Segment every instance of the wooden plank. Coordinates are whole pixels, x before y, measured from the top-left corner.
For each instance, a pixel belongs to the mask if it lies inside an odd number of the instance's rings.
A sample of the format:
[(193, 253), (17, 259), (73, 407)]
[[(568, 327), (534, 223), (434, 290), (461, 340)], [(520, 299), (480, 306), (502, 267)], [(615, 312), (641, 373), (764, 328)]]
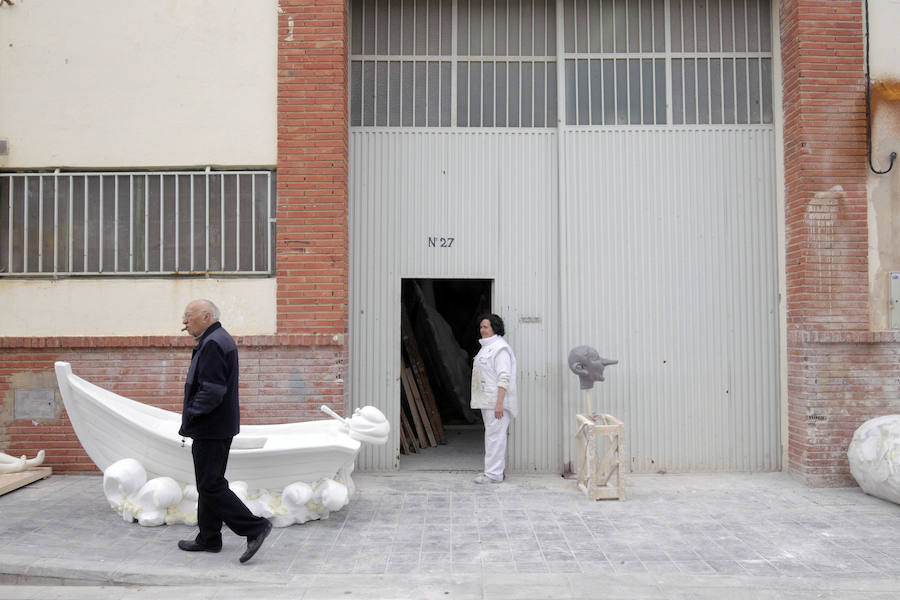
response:
[(404, 401), (401, 407), (401, 433), (405, 434), (405, 437), (410, 450), (415, 453), (419, 451), (419, 446), (418, 441), (409, 422), (408, 411), (408, 407), (404, 409), (405, 401), (405, 395), (401, 394)]
[(418, 410), (429, 441), (429, 445), (434, 448), (437, 444), (430, 420), (419, 393), (419, 391), (415, 384), (415, 380), (411, 369), (407, 366), (406, 370), (408, 383), (409, 381), (413, 397), (413, 407)]
[(416, 454), (419, 450), (418, 442), (409, 423), (404, 410), (401, 410), (401, 433), (405, 439), (409, 450)]
[(412, 394), (409, 380), (407, 377), (408, 369), (403, 369), (401, 373), (401, 380), (410, 414), (412, 418), (419, 441), (419, 446), (424, 448), (428, 443), (426, 435), (420, 417), (419, 413), (413, 406)]
[(0, 475), (0, 495), (2, 495), (31, 483), (35, 481), (49, 477), (52, 472), (52, 467), (35, 467), (21, 472), (4, 474)]
[(438, 443), (446, 443), (446, 434), (444, 430), (441, 417), (423, 363), (420, 362), (410, 366), (413, 368), (414, 380), (428, 415), (428, 419), (432, 426), (436, 439)]
[(417, 342), (414, 335), (412, 325), (406, 312), (405, 306), (401, 305), (401, 337), (418, 386), (422, 393), (422, 398), (429, 415), (429, 420), (432, 424), (435, 436), (439, 443), (446, 443), (446, 436), (437, 405)]
[(409, 446), (403, 430), (402, 425), (399, 434), (400, 448), (400, 452), (405, 455), (410, 454)]
[(407, 412), (404, 408), (405, 400), (405, 396), (401, 389), (401, 408), (400, 412), (401, 422), (400, 431), (401, 451), (405, 449), (404, 455), (418, 452), (418, 448), (415, 442), (415, 437), (413, 434), (408, 422)]
[(406, 368), (406, 377), (411, 394), (412, 401), (409, 405), (410, 409), (420, 422), (425, 433), (426, 438), (422, 443), (422, 447), (435, 447), (437, 444), (435, 440), (427, 414), (423, 406), (415, 384), (414, 377), (410, 368)]
[(405, 425), (406, 432), (406, 436), (408, 441), (408, 445), (411, 452), (418, 453), (420, 449), (417, 439), (408, 421)]

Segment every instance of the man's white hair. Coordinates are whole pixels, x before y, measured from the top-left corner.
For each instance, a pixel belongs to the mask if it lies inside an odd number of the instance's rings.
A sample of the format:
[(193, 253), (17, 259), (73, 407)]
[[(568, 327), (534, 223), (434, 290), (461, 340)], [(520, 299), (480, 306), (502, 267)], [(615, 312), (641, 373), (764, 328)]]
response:
[(211, 320), (215, 322), (219, 321), (220, 317), (220, 311), (218, 307), (211, 301), (207, 299), (200, 299), (199, 302), (203, 304), (203, 310), (210, 312)]

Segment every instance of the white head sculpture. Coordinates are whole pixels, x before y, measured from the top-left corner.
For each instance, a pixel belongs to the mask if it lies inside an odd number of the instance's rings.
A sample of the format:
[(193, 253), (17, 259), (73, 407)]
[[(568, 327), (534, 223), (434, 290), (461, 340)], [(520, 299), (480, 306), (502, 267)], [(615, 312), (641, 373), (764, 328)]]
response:
[(580, 388), (583, 390), (591, 389), (595, 381), (604, 381), (604, 369), (608, 366), (618, 364), (618, 360), (607, 359), (600, 356), (596, 349), (588, 346), (577, 346), (571, 350), (568, 356), (568, 364), (573, 373), (579, 376), (580, 382)]

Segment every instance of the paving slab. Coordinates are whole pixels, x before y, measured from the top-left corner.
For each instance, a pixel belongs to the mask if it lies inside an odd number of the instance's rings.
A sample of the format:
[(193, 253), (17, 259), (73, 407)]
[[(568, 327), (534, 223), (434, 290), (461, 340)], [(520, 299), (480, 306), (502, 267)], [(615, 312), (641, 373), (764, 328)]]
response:
[(588, 501), (571, 480), (551, 475), (512, 475), (502, 485), (478, 486), (469, 472), (356, 473), (357, 492), (347, 507), (323, 520), (276, 530), (250, 564), (238, 564), (245, 540), (225, 531), (221, 554), (185, 553), (175, 547), (178, 540), (194, 536), (196, 529), (182, 525), (148, 528), (126, 522), (105, 503), (100, 477), (56, 475), (0, 496), (0, 599), (61, 598), (154, 598), (162, 592), (181, 598), (471, 598), (503, 600), (509, 598), (896, 598), (900, 583), (900, 507), (852, 488), (810, 489), (786, 474), (629, 475), (627, 500)]

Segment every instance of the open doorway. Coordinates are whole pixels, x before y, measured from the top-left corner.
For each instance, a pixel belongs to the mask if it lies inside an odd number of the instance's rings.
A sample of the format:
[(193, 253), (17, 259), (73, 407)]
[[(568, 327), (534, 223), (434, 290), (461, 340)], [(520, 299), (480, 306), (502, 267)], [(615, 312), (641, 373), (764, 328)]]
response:
[(401, 380), (401, 447), (400, 468), (406, 470), (466, 470), (477, 471), (483, 468), (483, 426), (479, 411), (469, 408), (472, 360), (479, 349), (478, 316), (490, 311), (492, 281), (483, 279), (404, 279), (402, 283)]

